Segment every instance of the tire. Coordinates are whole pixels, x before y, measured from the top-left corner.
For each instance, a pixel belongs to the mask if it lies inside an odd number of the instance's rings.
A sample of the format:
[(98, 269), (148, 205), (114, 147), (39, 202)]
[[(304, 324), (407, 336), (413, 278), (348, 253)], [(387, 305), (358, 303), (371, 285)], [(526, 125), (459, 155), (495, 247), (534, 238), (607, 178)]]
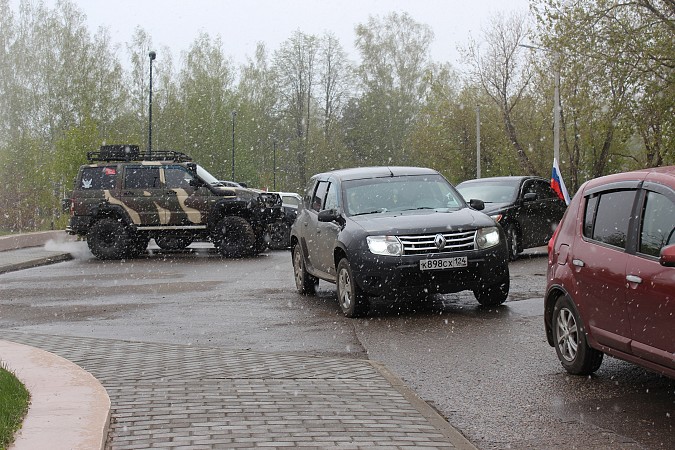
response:
[(552, 326), (555, 349), (558, 357), (562, 365), (568, 373), (576, 375), (589, 375), (598, 370), (602, 363), (603, 353), (589, 346), (587, 340), (584, 326), (572, 301), (567, 295), (562, 295), (556, 302), (553, 313)]
[(87, 234), (87, 243), (89, 248), (94, 256), (102, 260), (124, 259), (133, 248), (130, 230), (120, 219), (108, 217), (97, 220), (90, 228)]
[(486, 286), (481, 286), (473, 290), (474, 295), (479, 304), (486, 306), (496, 306), (505, 302), (508, 296), (510, 285), (510, 280), (508, 274), (504, 279), (496, 283)]
[(316, 287), (318, 283), (318, 279), (307, 272), (305, 265), (304, 260), (300, 246), (298, 243), (293, 249), (292, 256), (293, 254), (293, 265), (296, 288), (297, 292), (302, 295), (314, 295), (316, 292)]
[(216, 237), (214, 243), (224, 257), (239, 257), (250, 256), (255, 252), (256, 236), (249, 222), (243, 218), (238, 216), (225, 216), (219, 223), (215, 233)]
[(284, 222), (279, 223), (275, 223), (270, 226), (270, 248), (277, 250), (283, 249), (287, 249), (290, 245), (290, 226)]
[(360, 317), (366, 314), (369, 308), (369, 303), (367, 298), (354, 279), (351, 267), (347, 259), (343, 257), (340, 261), (337, 268), (337, 294), (339, 306), (346, 317), (353, 318)]
[(513, 225), (507, 225), (504, 230), (506, 235), (507, 245), (509, 256), (509, 260), (513, 261), (517, 260), (520, 252), (519, 246), (520, 242), (519, 234), (517, 228)]
[(175, 234), (168, 233), (155, 236), (155, 241), (159, 247), (165, 250), (180, 250), (184, 249), (188, 246), (193, 242), (193, 237), (189, 235), (179, 234)]

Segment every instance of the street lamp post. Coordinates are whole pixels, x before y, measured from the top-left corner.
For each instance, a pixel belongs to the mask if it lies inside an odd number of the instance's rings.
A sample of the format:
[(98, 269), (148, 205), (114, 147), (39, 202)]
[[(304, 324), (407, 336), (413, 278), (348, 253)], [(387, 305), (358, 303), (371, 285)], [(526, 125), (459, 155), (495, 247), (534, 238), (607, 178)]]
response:
[(148, 137), (148, 152), (147, 150), (148, 157), (151, 157), (152, 149), (152, 78), (153, 70), (152, 72), (153, 65), (153, 61), (156, 57), (156, 51), (150, 51), (149, 54), (150, 61), (149, 86), (149, 114)]
[(232, 165), (231, 172), (231, 180), (235, 182), (235, 120), (237, 113), (236, 111), (232, 111), (232, 156), (231, 167)]
[(518, 44), (521, 47), (547, 52), (552, 52), (554, 56), (554, 112), (553, 110), (554, 116), (554, 160), (560, 162), (560, 98), (560, 55), (558, 52), (545, 48), (523, 44)]
[(480, 152), (481, 148), (480, 139), (480, 108), (478, 104), (476, 107), (476, 143), (477, 147), (476, 152), (476, 163), (477, 167), (476, 174), (476, 178), (481, 178), (481, 163)]
[(274, 140), (273, 143), (273, 190), (276, 191), (276, 140)]

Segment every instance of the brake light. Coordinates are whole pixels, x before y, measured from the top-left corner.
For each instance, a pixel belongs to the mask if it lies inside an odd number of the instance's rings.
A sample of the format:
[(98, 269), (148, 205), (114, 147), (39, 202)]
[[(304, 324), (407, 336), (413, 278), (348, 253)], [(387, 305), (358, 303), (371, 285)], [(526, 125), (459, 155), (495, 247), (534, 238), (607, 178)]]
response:
[(553, 254), (555, 242), (556, 239), (560, 229), (560, 223), (556, 228), (552, 236), (547, 245), (548, 257), (548, 261), (550, 266), (551, 265), (553, 261)]

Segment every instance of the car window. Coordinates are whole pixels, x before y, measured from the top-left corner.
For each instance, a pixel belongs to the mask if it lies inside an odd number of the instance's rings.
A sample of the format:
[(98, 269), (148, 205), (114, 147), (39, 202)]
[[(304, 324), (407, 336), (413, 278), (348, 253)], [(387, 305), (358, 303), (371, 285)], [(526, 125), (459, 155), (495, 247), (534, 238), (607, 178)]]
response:
[(643, 210), (639, 248), (640, 253), (658, 257), (662, 248), (667, 245), (675, 244), (675, 204), (666, 196), (656, 192), (648, 191)]
[(325, 200), (325, 204), (323, 209), (333, 209), (337, 208), (338, 204), (337, 199), (337, 194), (335, 184), (330, 183), (327, 192)]
[(482, 200), (485, 203), (510, 203), (514, 201), (516, 197), (517, 184), (487, 182), (485, 183), (474, 183), (457, 186), (457, 190), (461, 193), (465, 200), (478, 199)]
[(329, 183), (326, 181), (320, 181), (317, 185), (316, 189), (312, 198), (311, 205), (311, 209), (318, 212), (322, 209), (323, 202), (325, 198)]
[(547, 199), (552, 198), (557, 196), (551, 187), (549, 182), (542, 180), (534, 180), (534, 191), (537, 195), (537, 199)]
[(299, 206), (299, 202), (298, 198), (294, 196), (287, 195), (282, 197), (282, 201), (284, 205), (295, 206)]
[(594, 199), (592, 198), (587, 201), (584, 222), (584, 235), (594, 240), (624, 249), (626, 245), (627, 234), (631, 211), (636, 190), (624, 190), (622, 191), (612, 191), (600, 194)]
[(79, 188), (82, 189), (115, 189), (117, 170), (115, 166), (105, 166), (103, 167), (92, 167), (83, 169)]
[(170, 189), (183, 189), (188, 188), (193, 177), (185, 168), (178, 166), (169, 166), (164, 168), (165, 182), (165, 186)]
[(160, 175), (159, 167), (140, 166), (138, 167), (126, 167), (124, 177), (124, 184), (126, 189), (151, 189), (160, 187)]

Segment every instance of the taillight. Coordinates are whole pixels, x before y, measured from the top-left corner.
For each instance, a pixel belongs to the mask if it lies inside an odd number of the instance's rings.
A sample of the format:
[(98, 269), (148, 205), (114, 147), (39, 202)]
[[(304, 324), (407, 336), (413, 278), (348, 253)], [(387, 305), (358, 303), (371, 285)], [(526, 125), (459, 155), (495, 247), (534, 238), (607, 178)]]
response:
[(556, 239), (560, 229), (560, 223), (556, 228), (552, 236), (547, 245), (548, 257), (548, 261), (550, 266), (551, 265), (553, 261), (553, 254), (555, 242)]

